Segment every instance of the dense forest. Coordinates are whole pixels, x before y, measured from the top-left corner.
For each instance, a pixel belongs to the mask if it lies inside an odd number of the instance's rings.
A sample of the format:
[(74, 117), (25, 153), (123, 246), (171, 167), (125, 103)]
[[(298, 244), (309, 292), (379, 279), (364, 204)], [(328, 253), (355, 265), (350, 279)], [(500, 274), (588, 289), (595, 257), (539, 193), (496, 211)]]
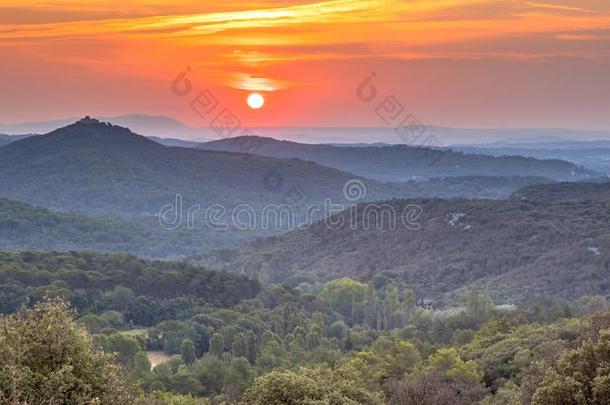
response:
[[(319, 403), (338, 404), (471, 404), (553, 403), (558, 397), (570, 401), (583, 396), (590, 403), (603, 404), (606, 396), (602, 382), (579, 374), (581, 367), (606, 379), (610, 318), (605, 297), (584, 297), (573, 302), (557, 301), (530, 307), (500, 306), (483, 293), (468, 291), (450, 307), (430, 308), (410, 289), (398, 289), (391, 281), (379, 286), (344, 278), (325, 283), (316, 295), (284, 286), (268, 286), (242, 276), (208, 270), (177, 262), (148, 262), (131, 256), (84, 253), (25, 253), (0, 255), (0, 312), (8, 314), (0, 331), (0, 403), (29, 400), (37, 404), (56, 394), (68, 403), (84, 402), (88, 394), (100, 397), (103, 403), (117, 403), (117, 398), (143, 404), (206, 404), (210, 403), (277, 404)], [(31, 369), (47, 388), (40, 390), (27, 385), (24, 370)], [(55, 347), (53, 358), (41, 355), (42, 347)], [(581, 381), (567, 386), (565, 381)]]
[(102, 214), (87, 214), (56, 212), (14, 200), (0, 198), (0, 250), (15, 251), (38, 249), (63, 251), (76, 250), (94, 250), (100, 252), (130, 253), (147, 258), (169, 258), (186, 257), (215, 249), (219, 249), (237, 245), (242, 241), (250, 240), (256, 237), (273, 233), (261, 230), (247, 233), (231, 228), (221, 232), (205, 227), (202, 220), (190, 229), (186, 223), (170, 232), (161, 227), (158, 217)]
[(362, 204), (303, 230), (255, 241), (241, 249), (220, 251), (201, 256), (198, 260), (232, 271), (244, 271), (248, 274), (257, 274), (263, 282), (281, 283), (314, 291), (319, 283), (343, 276), (348, 276), (365, 282), (388, 279), (413, 289), (426, 298), (453, 300), (454, 296), (465, 288), (483, 289), (495, 298), (521, 301), (543, 296), (561, 296), (569, 299), (604, 293), (608, 288), (607, 278), (610, 273), (610, 211), (608, 202), (579, 202), (560, 204), (542, 204), (510, 200), (416, 199), (384, 201), (374, 205)]

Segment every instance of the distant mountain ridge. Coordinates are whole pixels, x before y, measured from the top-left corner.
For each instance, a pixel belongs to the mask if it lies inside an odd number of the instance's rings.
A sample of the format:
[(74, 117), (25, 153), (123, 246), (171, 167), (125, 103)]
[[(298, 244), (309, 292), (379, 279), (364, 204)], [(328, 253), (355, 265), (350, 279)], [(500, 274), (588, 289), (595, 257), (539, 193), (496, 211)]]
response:
[(182, 197), (185, 210), (198, 204), (204, 209), (218, 203), (228, 210), (244, 203), (259, 208), (267, 204), (281, 204), (298, 193), (306, 198), (307, 202), (320, 204), (329, 199), (336, 203), (351, 203), (345, 197), (343, 187), (348, 181), (356, 179), (363, 182), (366, 188), (366, 202), (397, 197), (436, 195), (501, 198), (528, 184), (544, 182), (542, 177), (493, 179), (485, 176), (456, 179), (434, 180), (428, 183), (382, 183), (314, 163), (296, 159), (282, 159), (218, 151), (211, 151), (163, 146), (126, 128), (87, 118), (45, 135), (34, 136), (0, 147), (0, 195), (56, 210), (101, 213), (115, 212), (130, 214), (156, 215), (162, 207), (175, 202), (177, 194)]
[(520, 143), (516, 144), (504, 143), (485, 145), (476, 145), (472, 146), (466, 145), (458, 146), (454, 146), (455, 149), (466, 153), (470, 153), (497, 156), (504, 156), (515, 155), (540, 159), (559, 159), (573, 163), (583, 167), (603, 173), (610, 174), (610, 141), (602, 140), (596, 141), (545, 143)]
[[(455, 128), (427, 125), (426, 132), (433, 135), (445, 145), (503, 142), (515, 143), (524, 142), (557, 142), (575, 140), (610, 140), (610, 131), (548, 128)], [(383, 143), (396, 145), (403, 143), (392, 127), (311, 127), (250, 127), (254, 134), (261, 136), (307, 143), (346, 144)], [(148, 136), (155, 136), (163, 138), (182, 138), (190, 141), (218, 139), (218, 135), (206, 125), (189, 126), (171, 117), (143, 114), (127, 114), (119, 116), (94, 116), (94, 118), (130, 128), (135, 132)], [(0, 124), (0, 133), (13, 134), (35, 133), (39, 134), (47, 133), (70, 124), (78, 119), (73, 117), (62, 119), (14, 124)]]
[(533, 185), (527, 186), (515, 192), (510, 198), (515, 200), (548, 204), (577, 202), (590, 201), (599, 201), (606, 202), (610, 201), (610, 180), (606, 179), (602, 180), (595, 182), (585, 182), (573, 183), (565, 182), (561, 183)]
[(450, 146), (459, 149), (463, 148), (480, 149), (531, 149), (535, 150), (545, 149), (566, 150), (573, 149), (582, 150), (598, 148), (602, 148), (606, 149), (610, 148), (610, 140), (605, 139), (574, 140), (559, 138), (554, 138), (548, 139), (542, 138), (535, 138), (528, 141), (523, 140), (510, 142), (508, 141), (500, 141), (475, 144), (459, 144)]
[[(209, 128), (204, 127), (202, 128), (190, 127), (172, 118), (162, 116), (158, 116), (139, 114), (131, 114), (113, 117), (108, 117), (94, 116), (93, 118), (106, 122), (121, 126), (128, 127), (135, 132), (151, 137), (168, 138), (182, 138), (198, 141), (215, 138), (215, 133)], [(28, 122), (10, 125), (4, 124), (0, 124), (0, 133), (13, 134), (44, 134), (69, 125), (78, 120), (78, 118), (68, 118), (59, 120), (32, 122)]]
[[(499, 157), (482, 155), (467, 154), (449, 149), (434, 149), (407, 145), (342, 147), (323, 144), (305, 144), (260, 137), (239, 137), (208, 142), (198, 146), (199, 149), (217, 151), (246, 152), (276, 158), (297, 158), (313, 162), (347, 172), (381, 181), (401, 181), (462, 176), (536, 176), (559, 180), (578, 180), (600, 176), (600, 173), (582, 168), (568, 162), (557, 160), (541, 160), (517, 156), (503, 156)], [(249, 145), (247, 149), (242, 146)]]

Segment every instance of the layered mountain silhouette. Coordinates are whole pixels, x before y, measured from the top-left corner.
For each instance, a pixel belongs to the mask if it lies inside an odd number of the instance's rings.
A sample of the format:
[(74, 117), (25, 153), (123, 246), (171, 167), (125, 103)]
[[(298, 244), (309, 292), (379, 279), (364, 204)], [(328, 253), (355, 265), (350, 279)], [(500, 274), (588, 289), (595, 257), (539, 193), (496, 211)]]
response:
[(355, 147), (318, 144), (304, 144), (259, 137), (240, 137), (203, 143), (197, 147), (206, 150), (244, 152), (243, 145), (250, 145), (245, 150), (258, 155), (279, 158), (297, 158), (381, 181), (399, 181), (428, 179), (441, 177), (486, 175), (491, 176), (538, 176), (556, 180), (568, 180), (572, 181), (595, 177), (601, 174), (592, 170), (588, 170), (571, 163), (555, 159), (551, 160), (542, 160), (518, 156), (491, 156), (470, 154), (452, 150), (402, 145), (380, 146), (361, 146)]
[[(44, 135), (30, 136), (0, 147), (0, 197), (7, 197), (0, 201), (0, 248), (12, 250), (26, 248), (68, 250), (89, 248), (104, 251), (127, 251), (152, 258), (191, 255), (229, 246), (265, 234), (258, 231), (220, 234), (199, 229), (164, 232), (155, 217), (166, 204), (175, 204), (180, 194), (185, 212), (196, 203), (204, 209), (217, 203), (229, 210), (244, 203), (256, 209), (268, 204), (293, 204), (300, 195), (306, 204), (322, 204), (326, 199), (347, 204), (370, 201), (381, 207), (389, 206), (399, 213), (410, 207), (422, 209), (419, 215), (407, 217), (419, 225), (415, 230), (389, 226), (387, 216), (379, 215), (365, 228), (367, 204), (361, 204), (333, 217), (346, 225), (334, 230), (321, 221), (308, 228), (254, 242), (241, 248), (206, 256), (204, 260), (224, 269), (258, 274), (263, 281), (280, 282), (296, 286), (346, 276), (373, 282), (386, 277), (417, 290), (419, 296), (448, 297), (464, 288), (483, 288), (496, 296), (522, 299), (540, 294), (570, 298), (606, 292), (610, 266), (610, 214), (608, 182), (541, 184), (563, 176), (587, 178), (596, 174), (566, 162), (510, 157), (486, 157), (447, 151), (432, 166), (424, 167), (433, 152), (424, 148), (308, 145), (264, 139), (230, 139), (210, 144), (220, 151), (164, 146), (125, 128), (87, 118)], [(409, 175), (426, 178), (428, 171), (452, 176), (421, 181), (383, 182), (356, 175), (359, 171), (399, 178), (407, 166)], [(347, 199), (343, 186), (355, 180), (362, 183), (367, 191), (356, 201)], [(513, 195), (507, 200), (417, 199), (423, 197), (503, 198)], [(327, 161), (336, 167), (328, 167), (310, 160)], [(512, 177), (494, 177), (489, 174), (506, 174)], [(455, 177), (465, 173), (487, 174)], [(391, 172), (393, 162), (401, 168)]]
[(524, 144), (516, 144), (513, 146), (510, 144), (499, 144), (499, 146), (489, 145), (480, 145), (456, 146), (453, 148), (467, 153), (497, 156), (517, 155), (539, 159), (558, 159), (568, 161), (580, 166), (606, 174), (610, 174), (610, 141), (600, 140), (601, 141), (566, 142), (554, 144), (541, 143), (541, 144), (534, 143), (530, 145)]
[(311, 163), (282, 161), (263, 157), (245, 158), (241, 154), (210, 152), (163, 146), (145, 137), (132, 133), (129, 129), (87, 118), (43, 136), (33, 136), (0, 148), (0, 195), (33, 203), (37, 205), (65, 210), (112, 212), (124, 212), (138, 214), (156, 214), (164, 204), (174, 202), (176, 194), (181, 194), (187, 204), (222, 204), (228, 206), (243, 204), (257, 205), (281, 200), (284, 190), (274, 184), (269, 186), (265, 183), (266, 177), (274, 175), (274, 170), (281, 170), (281, 180), (287, 186), (300, 185), (309, 189), (319, 197), (337, 198), (341, 193), (342, 184), (350, 178), (347, 174)]
[(57, 210), (100, 213), (107, 212), (154, 215), (164, 206), (175, 201), (177, 195), (181, 195), (185, 208), (199, 203), (203, 208), (218, 203), (228, 209), (244, 203), (257, 208), (270, 203), (321, 203), (328, 198), (338, 203), (348, 202), (343, 191), (344, 185), (355, 177), (364, 183), (366, 190), (365, 200), (370, 201), (399, 197), (432, 196), (505, 197), (524, 185), (543, 182), (543, 178), (510, 178), (498, 180), (485, 177), (439, 180), (423, 183), (384, 183), (363, 178), (315, 163), (298, 159), (283, 159), (229, 152), (199, 150), (164, 146), (145, 137), (133, 133), (129, 129), (87, 118), (44, 135), (28, 137), (0, 148), (0, 195)]
[[(498, 146), (524, 144), (531, 146), (536, 142), (547, 149), (559, 145), (610, 139), (608, 131), (581, 130), (554, 128), (451, 128), (430, 125), (426, 127), (426, 134), (434, 134), (444, 145), (466, 144), (485, 144), (489, 146)], [(394, 144), (402, 142), (392, 127), (282, 127), (274, 126), (272, 127), (250, 127), (254, 134), (265, 137), (290, 140), (295, 142), (344, 144), (355, 145), (359, 144), (370, 145), (371, 139), (376, 139), (375, 144)], [(135, 132), (150, 136), (186, 139), (190, 141), (201, 141), (217, 139), (217, 134), (208, 126), (189, 126), (171, 117), (133, 113), (124, 115), (111, 117), (94, 116), (99, 120), (130, 128)], [(44, 134), (73, 123), (79, 118), (72, 117), (47, 121), (25, 122), (18, 124), (0, 124), (0, 133), (13, 134), (24, 134), (29, 133)]]

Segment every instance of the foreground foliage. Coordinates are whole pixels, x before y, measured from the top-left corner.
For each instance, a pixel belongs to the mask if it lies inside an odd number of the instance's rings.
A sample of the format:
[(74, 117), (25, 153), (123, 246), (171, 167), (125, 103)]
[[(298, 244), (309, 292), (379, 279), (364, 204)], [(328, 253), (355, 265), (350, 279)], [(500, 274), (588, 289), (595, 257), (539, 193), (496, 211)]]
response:
[(323, 367), (314, 369), (302, 368), (295, 372), (291, 371), (273, 371), (257, 379), (250, 389), (246, 391), (242, 399), (242, 404), (259, 405), (278, 405), (323, 404), (354, 405), (358, 404), (367, 405), (378, 405), (382, 404), (381, 398), (377, 395), (366, 390), (363, 386), (361, 380), (357, 379), (357, 373), (356, 369), (342, 368), (334, 370)]
[[(572, 302), (548, 300), (545, 305), (526, 307), (497, 306), (484, 292), (467, 291), (449, 308), (424, 309), (414, 290), (380, 278), (368, 284), (344, 277), (306, 290), (266, 285), (244, 277), (173, 262), (151, 262), (124, 255), (26, 252), (0, 255), (0, 304), (5, 315), (0, 348), (2, 373), (0, 381), (4, 403), (33, 403), (51, 395), (50, 403), (84, 403), (91, 394), (100, 399), (121, 394), (137, 405), (196, 405), (292, 403), (297, 404), (484, 404), (553, 403), (561, 397), (570, 403), (604, 403), (610, 343), (605, 331), (610, 328), (605, 297), (585, 297)], [(44, 296), (61, 298), (78, 312), (77, 322), (66, 304)]]
[(72, 315), (62, 301), (51, 301), (38, 304), (30, 309), (23, 309), (12, 315), (1, 318), (0, 337), (0, 404), (81, 404), (88, 403), (111, 404), (128, 403), (134, 398), (131, 389), (125, 382), (120, 368), (112, 362), (112, 356), (97, 349), (89, 336), (73, 323)]
[(591, 404), (600, 405), (610, 403), (610, 330), (605, 330), (597, 340), (588, 341), (577, 349), (564, 353), (554, 367), (548, 370), (540, 387), (534, 395), (533, 404), (537, 405), (552, 404), (562, 405), (575, 404)]

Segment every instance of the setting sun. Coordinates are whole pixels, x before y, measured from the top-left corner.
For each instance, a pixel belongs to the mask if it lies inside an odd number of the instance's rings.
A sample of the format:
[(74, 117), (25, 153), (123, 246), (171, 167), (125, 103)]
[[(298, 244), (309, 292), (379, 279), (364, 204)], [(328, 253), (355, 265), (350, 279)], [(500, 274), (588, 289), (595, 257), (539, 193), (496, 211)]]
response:
[(264, 98), (261, 94), (257, 93), (252, 93), (248, 96), (247, 101), (247, 103), (250, 108), (255, 109), (259, 109), (263, 107), (265, 103), (265, 99)]

